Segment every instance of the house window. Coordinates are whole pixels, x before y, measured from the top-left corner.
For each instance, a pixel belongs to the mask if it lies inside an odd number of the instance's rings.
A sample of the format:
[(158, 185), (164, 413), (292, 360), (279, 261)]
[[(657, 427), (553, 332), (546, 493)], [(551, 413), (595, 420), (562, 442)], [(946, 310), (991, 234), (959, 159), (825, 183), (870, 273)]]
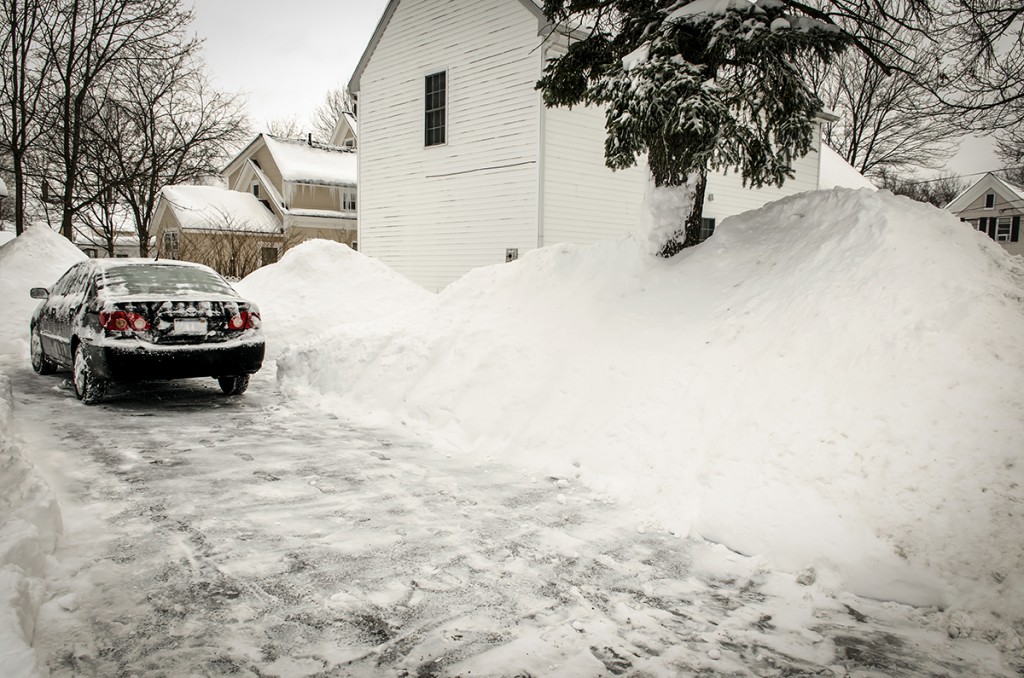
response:
[(252, 186), (252, 192), (253, 194), (256, 198), (260, 198), (260, 188), (258, 183), (253, 183)]
[(990, 193), (985, 195), (985, 208), (989, 209), (994, 208), (995, 202), (995, 193)]
[(425, 76), (425, 146), (441, 145), (446, 143), (446, 71)]
[(171, 259), (177, 259), (179, 256), (179, 233), (175, 232), (165, 232), (163, 236), (163, 257)]
[(351, 249), (354, 251), (358, 251), (358, 243), (357, 241), (353, 241), (351, 245)]
[(261, 249), (261, 266), (276, 263), (278, 260), (278, 248), (271, 246), (263, 246)]
[(996, 228), (996, 241), (1001, 242), (1010, 242), (1011, 238), (1011, 221), (1010, 217), (999, 217)]
[(87, 248), (83, 250), (88, 258), (97, 258), (97, 253), (98, 253), (97, 249), (93, 248)]
[(703, 218), (701, 224), (699, 242), (703, 242), (713, 235), (715, 228), (716, 222), (714, 218)]
[(343, 202), (342, 207), (345, 210), (356, 210), (356, 193), (354, 192), (344, 191), (342, 198)]

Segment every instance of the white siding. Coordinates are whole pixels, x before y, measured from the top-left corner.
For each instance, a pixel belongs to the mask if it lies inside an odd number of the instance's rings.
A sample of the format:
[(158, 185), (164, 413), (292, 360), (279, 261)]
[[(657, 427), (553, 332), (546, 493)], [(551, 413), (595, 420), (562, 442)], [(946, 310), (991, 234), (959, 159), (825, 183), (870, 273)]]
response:
[(716, 173), (709, 175), (703, 214), (705, 218), (714, 218), (718, 224), (725, 218), (745, 211), (758, 208), (768, 203), (796, 193), (817, 189), (820, 166), (820, 155), (817, 150), (820, 142), (820, 127), (816, 126), (814, 148), (805, 156), (794, 163), (795, 177), (786, 181), (781, 188), (770, 186), (754, 190), (743, 187), (741, 177), (737, 172), (726, 175)]
[[(585, 244), (635, 231), (647, 178), (646, 166), (642, 158), (638, 167), (614, 172), (604, 166), (604, 115), (599, 109), (578, 107), (571, 109), (550, 109), (546, 111), (544, 134), (543, 244), (570, 242)], [(704, 208), (704, 218), (714, 218), (718, 224), (725, 218), (795, 193), (817, 189), (819, 172), (818, 139), (815, 149), (795, 163), (795, 177), (779, 188), (771, 186), (755, 190), (744, 188), (739, 174), (712, 173), (709, 177)]]
[(589, 244), (602, 239), (635, 231), (646, 182), (646, 167), (638, 167), (614, 172), (606, 167), (604, 159), (605, 121), (603, 110), (593, 107), (547, 108), (544, 113), (544, 176), (542, 244), (547, 245), (562, 242)]
[[(401, 0), (359, 80), (360, 172), (359, 184), (360, 248), (429, 289), (439, 289), (475, 266), (504, 262), (506, 247), (530, 248), (536, 245), (537, 221), (538, 123), (536, 83), (539, 62), (537, 18), (520, 3), (506, 0)], [(424, 76), (447, 70), (447, 145), (424, 148)]]

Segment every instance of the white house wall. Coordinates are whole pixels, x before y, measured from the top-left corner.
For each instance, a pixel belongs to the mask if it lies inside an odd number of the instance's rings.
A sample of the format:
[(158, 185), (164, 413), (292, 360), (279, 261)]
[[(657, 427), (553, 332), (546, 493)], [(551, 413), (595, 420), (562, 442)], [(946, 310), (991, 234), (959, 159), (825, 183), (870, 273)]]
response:
[[(549, 109), (545, 111), (544, 179), (542, 245), (564, 242), (588, 244), (604, 238), (620, 236), (635, 231), (647, 180), (647, 168), (642, 158), (637, 167), (613, 172), (604, 165), (604, 141), (606, 137), (603, 112), (598, 108)], [(725, 218), (795, 193), (817, 189), (819, 172), (818, 142), (816, 138), (815, 149), (794, 164), (795, 176), (780, 188), (771, 186), (755, 190), (744, 188), (739, 174), (712, 173), (709, 177), (704, 207), (704, 218), (714, 218), (718, 224)]]
[(713, 173), (709, 176), (703, 214), (705, 218), (714, 218), (718, 224), (724, 218), (746, 211), (758, 208), (768, 203), (796, 193), (818, 189), (820, 156), (817, 150), (820, 142), (820, 129), (816, 127), (814, 148), (806, 155), (794, 163), (795, 178), (787, 180), (782, 187), (767, 186), (763, 188), (754, 190), (743, 187), (740, 174), (736, 172), (725, 175), (721, 173)]
[[(521, 4), (504, 0), (401, 0), (361, 76), (358, 105), (360, 113), (360, 248), (429, 289), (440, 289), (471, 268), (505, 261), (506, 248), (526, 249), (537, 246), (538, 109), (534, 85), (538, 76), (538, 19)], [(447, 144), (424, 148), (424, 76), (447, 69)]]
[(605, 238), (618, 236), (635, 230), (645, 188), (646, 170), (641, 167), (614, 172), (606, 167), (604, 159), (605, 119), (603, 110), (593, 107), (559, 108), (544, 109), (543, 177), (544, 175), (542, 245), (566, 242), (589, 244)]

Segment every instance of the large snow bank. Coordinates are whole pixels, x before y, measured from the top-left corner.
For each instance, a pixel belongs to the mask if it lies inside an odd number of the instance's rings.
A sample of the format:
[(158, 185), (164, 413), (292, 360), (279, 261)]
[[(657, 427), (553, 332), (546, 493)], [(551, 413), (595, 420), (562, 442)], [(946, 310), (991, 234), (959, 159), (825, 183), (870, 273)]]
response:
[(352, 250), (347, 245), (327, 240), (309, 240), (287, 251), (279, 262), (260, 268), (235, 285), (237, 290), (260, 307), (268, 343), (268, 355), (275, 358), (285, 347), (308, 342), (327, 329), (347, 322), (369, 320), (406, 311), (433, 299), (433, 295), (378, 261)]
[(0, 354), (8, 352), (23, 356), (28, 361), (28, 344), (29, 324), (32, 314), (40, 302), (28, 296), (31, 287), (50, 287), (72, 265), (86, 257), (75, 245), (44, 224), (37, 224), (26, 229), (23, 234), (0, 247), (0, 298), (3, 302), (4, 318), (0, 326)]
[(0, 372), (0, 664), (3, 668), (3, 675), (11, 678), (40, 675), (37, 659), (31, 646), (37, 615), (45, 593), (44, 580), (47, 556), (53, 554), (62, 523), (60, 508), (51, 490), (40, 477), (33, 466), (24, 459), (13, 435), (12, 394), (9, 379)]
[(630, 502), (648, 517), (749, 553), (764, 554), (782, 567), (832, 569), (853, 592), (899, 601), (996, 611), (1009, 621), (1024, 619), (1024, 270), (996, 245), (946, 213), (885, 192), (839, 190), (802, 194), (724, 221), (711, 240), (668, 261), (650, 257), (632, 239), (537, 250), (515, 263), (474, 270), (417, 311), (385, 322), (341, 327), (322, 342), (284, 355), (278, 365), (283, 386), (349, 412), (371, 410), (418, 425), (468, 453), (516, 458), (559, 475), (571, 474)]

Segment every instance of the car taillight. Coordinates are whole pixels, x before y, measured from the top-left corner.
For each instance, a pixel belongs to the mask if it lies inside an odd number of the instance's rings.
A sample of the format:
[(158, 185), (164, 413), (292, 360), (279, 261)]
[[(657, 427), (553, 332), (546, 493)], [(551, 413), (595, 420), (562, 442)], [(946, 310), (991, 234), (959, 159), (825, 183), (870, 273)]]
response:
[(228, 319), (228, 330), (238, 331), (246, 329), (257, 329), (260, 325), (260, 316), (258, 312), (252, 311), (242, 311)]
[(140, 332), (146, 331), (150, 329), (150, 325), (146, 318), (136, 313), (123, 311), (103, 311), (99, 313), (99, 320), (100, 324), (104, 329), (116, 332), (127, 332), (131, 331)]

